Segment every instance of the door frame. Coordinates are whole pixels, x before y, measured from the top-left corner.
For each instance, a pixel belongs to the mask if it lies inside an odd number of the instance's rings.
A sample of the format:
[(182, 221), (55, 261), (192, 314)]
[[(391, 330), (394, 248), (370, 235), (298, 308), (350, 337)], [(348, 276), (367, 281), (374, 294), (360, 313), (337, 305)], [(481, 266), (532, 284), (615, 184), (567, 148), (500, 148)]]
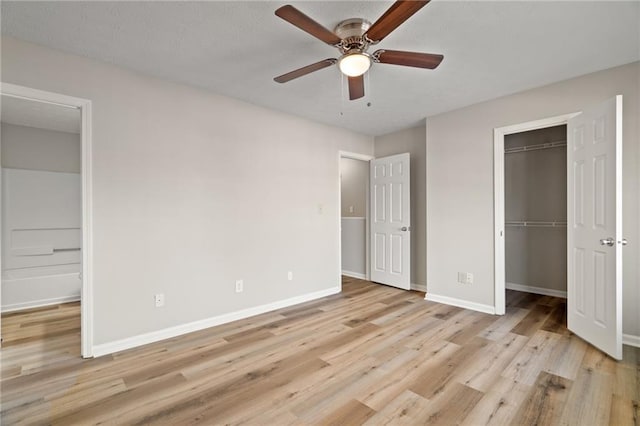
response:
[[(506, 311), (506, 258), (504, 233), (505, 229), (505, 185), (504, 170), (505, 164), (504, 141), (506, 136), (511, 134), (568, 124), (569, 119), (580, 114), (580, 111), (556, 116), (502, 127), (494, 128), (494, 290), (494, 307), (496, 315), (504, 315)], [(571, 218), (567, 218), (567, 227), (571, 226), (572, 222)]]
[(8, 96), (79, 109), (81, 116), (81, 175), (82, 197), (81, 203), (82, 209), (82, 260), (81, 275), (82, 279), (81, 294), (81, 354), (83, 358), (89, 358), (93, 356), (93, 237), (93, 227), (92, 190), (93, 186), (92, 171), (92, 102), (89, 100), (3, 82), (0, 85), (0, 94)]
[[(338, 252), (338, 274), (337, 278), (338, 284), (342, 289), (342, 230), (341, 198), (342, 194), (340, 159), (345, 158), (369, 162), (376, 158), (371, 155), (339, 150), (338, 155)], [(369, 175), (367, 171), (367, 188), (365, 189), (366, 195), (365, 230), (365, 279), (370, 281), (370, 238), (369, 234), (370, 226), (370, 201), (369, 186), (370, 182)]]

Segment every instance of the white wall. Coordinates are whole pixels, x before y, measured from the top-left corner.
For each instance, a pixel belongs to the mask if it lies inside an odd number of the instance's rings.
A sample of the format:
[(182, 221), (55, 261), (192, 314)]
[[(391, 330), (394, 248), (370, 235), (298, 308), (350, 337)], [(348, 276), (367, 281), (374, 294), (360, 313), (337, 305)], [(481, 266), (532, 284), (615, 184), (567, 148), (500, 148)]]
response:
[(81, 268), (81, 181), (79, 173), (71, 173), (2, 168), (2, 293), (1, 306), (2, 312), (24, 309), (78, 300), (81, 292), (80, 272)]
[[(89, 99), (93, 102), (94, 301), (95, 341), (96, 345), (319, 291), (331, 290), (339, 286), (338, 245), (339, 232), (338, 189), (338, 150), (373, 155), (373, 138), (265, 109), (198, 89), (156, 79), (99, 62), (13, 39), (2, 37), (2, 81)], [(154, 308), (154, 293), (165, 293), (166, 307)], [(235, 279), (244, 279), (244, 293), (234, 293)], [(287, 281), (287, 271), (293, 271), (294, 281)]]
[(375, 137), (375, 157), (381, 157), (410, 152), (410, 160), (411, 174), (410, 178), (411, 186), (410, 190), (411, 206), (411, 283), (422, 289), (426, 283), (426, 196), (426, 189), (425, 185), (426, 177), (426, 137), (424, 125), (381, 136)]
[[(432, 117), (427, 118), (427, 239), (428, 293), (494, 306), (493, 235), (493, 128), (579, 111), (619, 94), (624, 95), (623, 198), (623, 229), (629, 244), (624, 250), (624, 298), (623, 329), (626, 334), (640, 335), (640, 301), (638, 267), (640, 260), (640, 234), (638, 226), (640, 193), (639, 180), (640, 148), (638, 127), (640, 82), (640, 63), (633, 63), (474, 105)], [(457, 284), (457, 271), (474, 272), (474, 285)]]
[(362, 279), (366, 278), (366, 222), (364, 218), (346, 217), (341, 218), (341, 261), (342, 273), (346, 275)]
[(2, 157), (2, 167), (8, 168), (63, 172), (80, 173), (81, 166), (80, 155), (80, 136), (77, 134), (2, 123), (0, 129)]

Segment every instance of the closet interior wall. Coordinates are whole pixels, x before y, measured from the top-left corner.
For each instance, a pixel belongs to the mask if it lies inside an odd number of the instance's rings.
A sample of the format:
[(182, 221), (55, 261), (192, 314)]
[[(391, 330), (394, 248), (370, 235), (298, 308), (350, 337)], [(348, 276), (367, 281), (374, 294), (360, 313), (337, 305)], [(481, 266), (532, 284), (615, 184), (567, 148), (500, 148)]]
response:
[(506, 280), (508, 288), (537, 292), (541, 289), (548, 290), (555, 295), (566, 295), (567, 269), (567, 177), (566, 154), (566, 125), (552, 127), (505, 136), (505, 218)]

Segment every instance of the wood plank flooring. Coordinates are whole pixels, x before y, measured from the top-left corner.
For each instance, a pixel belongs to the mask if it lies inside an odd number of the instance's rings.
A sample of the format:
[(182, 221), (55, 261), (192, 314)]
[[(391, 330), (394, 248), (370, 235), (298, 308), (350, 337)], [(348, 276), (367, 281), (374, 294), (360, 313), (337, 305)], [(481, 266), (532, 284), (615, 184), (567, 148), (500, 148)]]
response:
[(142, 424), (369, 425), (433, 424), (440, 425), (638, 425), (640, 412), (640, 349), (625, 346), (623, 362), (616, 362), (568, 332), (565, 325), (566, 307), (562, 299), (508, 291), (506, 316), (493, 316), (422, 300), (422, 293), (409, 292), (346, 277), (340, 294), (93, 360), (80, 359), (78, 303), (3, 315), (2, 324), (5, 341), (1, 353), (1, 424)]

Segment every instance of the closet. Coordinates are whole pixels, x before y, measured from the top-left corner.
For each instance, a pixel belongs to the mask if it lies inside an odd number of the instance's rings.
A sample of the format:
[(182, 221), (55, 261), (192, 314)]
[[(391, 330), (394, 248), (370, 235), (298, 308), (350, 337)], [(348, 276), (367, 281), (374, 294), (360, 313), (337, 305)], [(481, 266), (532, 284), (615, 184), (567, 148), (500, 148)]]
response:
[(505, 219), (506, 289), (556, 296), (566, 297), (567, 284), (567, 200), (566, 125), (512, 134), (505, 136)]

